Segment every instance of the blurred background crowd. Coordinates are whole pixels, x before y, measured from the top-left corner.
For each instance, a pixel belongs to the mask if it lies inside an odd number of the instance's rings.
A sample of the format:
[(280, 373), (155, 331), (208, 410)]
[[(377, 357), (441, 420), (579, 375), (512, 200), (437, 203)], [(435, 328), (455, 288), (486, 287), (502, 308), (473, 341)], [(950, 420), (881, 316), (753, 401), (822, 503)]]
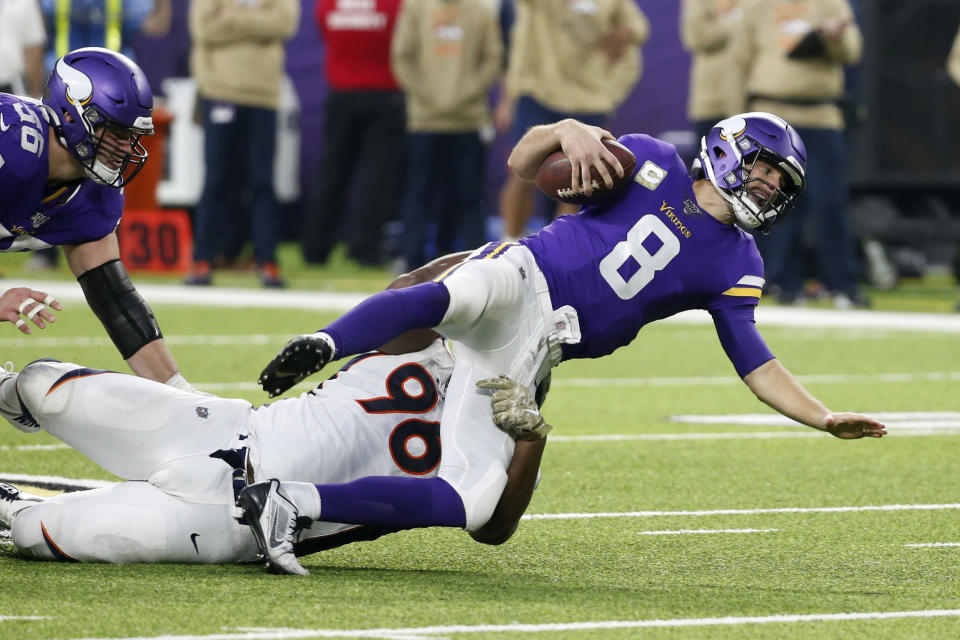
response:
[[(218, 269), (253, 267), (267, 288), (286, 285), (275, 252), (280, 241), (295, 241), (308, 264), (324, 264), (340, 249), (350, 261), (400, 272), (443, 254), (503, 238), (517, 238), (568, 212), (508, 174), (504, 162), (512, 145), (529, 126), (569, 117), (607, 127), (616, 135), (638, 132), (668, 140), (689, 162), (710, 125), (736, 112), (760, 110), (780, 115), (797, 127), (808, 148), (808, 187), (798, 207), (775, 233), (757, 239), (767, 268), (767, 293), (785, 304), (801, 304), (811, 297), (826, 298), (839, 308), (870, 306), (861, 285), (890, 289), (902, 278), (960, 266), (960, 3), (955, 0), (270, 0), (0, 0), (0, 91), (37, 96), (55, 58), (78, 46), (104, 46), (129, 54), (146, 72), (157, 98), (161, 134), (151, 141), (155, 175), (129, 187), (149, 190), (151, 207), (189, 210), (194, 237), (187, 284), (210, 285)], [(53, 249), (33, 260), (55, 261)]]

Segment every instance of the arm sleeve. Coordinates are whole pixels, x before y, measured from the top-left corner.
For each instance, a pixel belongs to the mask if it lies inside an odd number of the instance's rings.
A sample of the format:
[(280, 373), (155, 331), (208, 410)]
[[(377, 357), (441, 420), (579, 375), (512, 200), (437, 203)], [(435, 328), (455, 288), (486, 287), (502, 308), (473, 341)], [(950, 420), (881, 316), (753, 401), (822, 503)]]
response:
[(650, 34), (650, 25), (648, 20), (634, 0), (629, 0), (621, 6), (621, 11), (618, 21), (628, 27), (634, 38), (636, 44), (641, 46), (645, 44), (649, 38)]
[(291, 37), (298, 29), (300, 8), (296, 0), (269, 0), (257, 5), (234, 5), (221, 2), (222, 10), (209, 0), (205, 2), (191, 3), (190, 24), (191, 34), (195, 41), (208, 45), (223, 44), (254, 39), (271, 40), (285, 40)]
[(416, 78), (417, 72), (416, 62), (417, 54), (416, 29), (414, 23), (414, 12), (420, 7), (416, 0), (407, 0), (401, 4), (397, 17), (391, 42), (391, 53), (390, 57), (391, 69), (398, 83), (406, 92), (416, 94), (422, 89)]
[(851, 65), (856, 63), (860, 60), (862, 52), (862, 36), (851, 7), (846, 0), (837, 0), (837, 18), (850, 22), (843, 31), (842, 36), (838, 42), (832, 43), (827, 43), (827, 53), (830, 59), (845, 65)]
[(716, 10), (715, 2), (711, 0), (688, 0), (683, 3), (681, 10), (681, 36), (684, 47), (688, 50), (695, 53), (709, 53), (718, 51), (726, 45), (730, 34), (730, 23), (721, 19)]
[(756, 368), (774, 357), (757, 328), (754, 319), (754, 304), (744, 304), (736, 306), (719, 308), (710, 311), (722, 347), (741, 378), (747, 375)]

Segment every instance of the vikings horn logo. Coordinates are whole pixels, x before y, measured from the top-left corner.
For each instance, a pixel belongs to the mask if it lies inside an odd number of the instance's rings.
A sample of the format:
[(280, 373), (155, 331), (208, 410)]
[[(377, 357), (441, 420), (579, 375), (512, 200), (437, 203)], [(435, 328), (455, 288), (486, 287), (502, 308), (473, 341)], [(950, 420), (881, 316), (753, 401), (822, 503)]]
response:
[(69, 65), (62, 58), (57, 62), (55, 71), (62, 80), (66, 86), (66, 96), (73, 104), (79, 107), (84, 105), (91, 99), (93, 91), (93, 87), (92, 83), (87, 75)]
[(734, 116), (735, 117), (728, 118), (718, 123), (717, 126), (721, 129), (720, 134), (721, 140), (730, 141), (742, 134), (746, 130), (747, 123), (742, 117)]

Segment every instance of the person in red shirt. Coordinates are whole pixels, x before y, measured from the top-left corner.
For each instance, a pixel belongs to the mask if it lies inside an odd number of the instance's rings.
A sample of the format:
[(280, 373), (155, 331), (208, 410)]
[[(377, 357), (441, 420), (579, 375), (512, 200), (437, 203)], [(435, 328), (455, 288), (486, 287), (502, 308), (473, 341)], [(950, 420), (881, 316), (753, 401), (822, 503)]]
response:
[[(378, 265), (385, 261), (382, 252), (383, 228), (396, 206), (401, 191), (405, 132), (405, 100), (390, 69), (390, 44), (401, 0), (318, 0), (315, 6), (315, 17), (325, 48), (324, 74), (327, 86), (319, 178), (308, 195), (308, 208), (302, 239), (303, 257), (309, 263), (324, 263), (341, 235), (346, 235), (348, 256), (361, 264)], [(348, 196), (356, 192), (354, 208), (347, 209)], [(352, 187), (355, 178), (361, 183)]]

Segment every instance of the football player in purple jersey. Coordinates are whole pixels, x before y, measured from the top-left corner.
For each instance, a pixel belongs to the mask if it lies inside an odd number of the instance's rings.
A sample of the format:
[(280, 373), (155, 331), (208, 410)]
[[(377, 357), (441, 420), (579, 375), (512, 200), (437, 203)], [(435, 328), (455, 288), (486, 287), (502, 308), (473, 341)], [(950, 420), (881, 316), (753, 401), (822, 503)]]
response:
[[(505, 483), (512, 441), (490, 424), (486, 398), (473, 387), (478, 380), (504, 374), (530, 389), (546, 381), (551, 368), (568, 359), (601, 357), (631, 343), (645, 324), (694, 308), (711, 313), (721, 345), (741, 378), (760, 400), (792, 419), (844, 439), (884, 436), (885, 426), (862, 414), (832, 412), (806, 390), (771, 354), (753, 320), (764, 282), (763, 264), (750, 231), (767, 232), (787, 214), (804, 187), (806, 154), (802, 140), (787, 122), (767, 113), (747, 113), (722, 120), (705, 136), (691, 175), (670, 143), (635, 133), (618, 139), (636, 155), (637, 169), (615, 200), (586, 204), (577, 214), (561, 217), (540, 231), (517, 242), (487, 244), (461, 261), (451, 257), (448, 269), (431, 280), (375, 294), (323, 330), (293, 338), (261, 374), (260, 383), (274, 397), (331, 360), (373, 348), (410, 329), (433, 327), (451, 341), (456, 363), (441, 420), (443, 454), (438, 476), (415, 486), (403, 478), (367, 478), (347, 484), (261, 483), (247, 488), (247, 508), (265, 528), (295, 530), (297, 518), (399, 526), (445, 525), (475, 530), (488, 520)], [(622, 176), (623, 168), (600, 140), (613, 137), (607, 130), (570, 120), (531, 128), (514, 148), (507, 163), (519, 177), (532, 181), (545, 156), (561, 148), (574, 166), (571, 188), (591, 194), (590, 170), (596, 168), (610, 188), (610, 167)], [(291, 543), (271, 536), (262, 549), (277, 567), (292, 567)], [(419, 494), (417, 508), (396, 509), (399, 495)], [(275, 522), (280, 504), (294, 504), (293, 521)], [(535, 410), (517, 416), (535, 428), (540, 418)], [(433, 276), (432, 267), (410, 277), (424, 281)]]
[[(166, 345), (153, 312), (133, 286), (120, 259), (116, 230), (121, 218), (124, 198), (122, 188), (136, 176), (148, 157), (139, 137), (153, 133), (151, 89), (142, 70), (125, 56), (103, 48), (80, 48), (58, 59), (48, 81), (42, 101), (0, 93), (0, 251), (24, 251), (60, 246), (92, 310), (100, 319), (117, 348), (137, 375), (191, 390)], [(34, 321), (41, 328), (54, 319), (45, 306), (61, 309), (59, 303), (41, 292), (14, 288), (0, 298), (0, 320), (14, 322), (24, 333), (30, 333), (20, 314)]]

